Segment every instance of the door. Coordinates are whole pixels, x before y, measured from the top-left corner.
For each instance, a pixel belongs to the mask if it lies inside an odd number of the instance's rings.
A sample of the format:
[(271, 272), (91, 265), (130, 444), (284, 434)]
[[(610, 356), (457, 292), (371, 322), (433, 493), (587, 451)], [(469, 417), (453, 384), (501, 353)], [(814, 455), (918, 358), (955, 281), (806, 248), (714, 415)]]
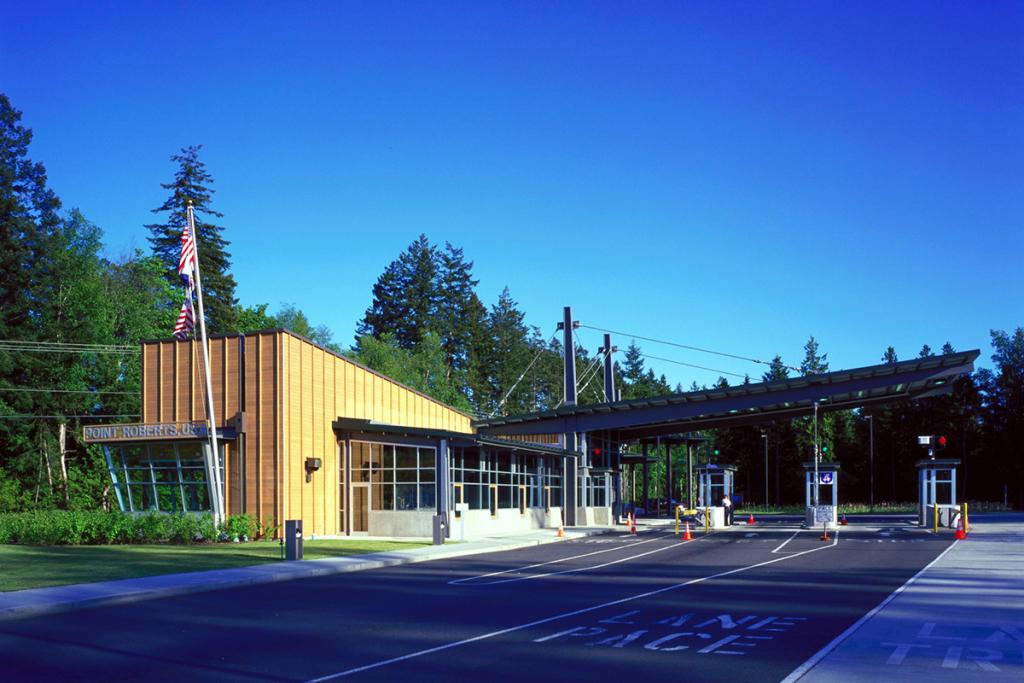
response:
[(369, 484), (353, 484), (352, 491), (352, 532), (368, 532), (368, 512), (370, 505), (370, 489)]
[(455, 512), (453, 516), (457, 519), (461, 518), (462, 514), (460, 507), (464, 502), (464, 497), (463, 484), (457, 483), (453, 484)]

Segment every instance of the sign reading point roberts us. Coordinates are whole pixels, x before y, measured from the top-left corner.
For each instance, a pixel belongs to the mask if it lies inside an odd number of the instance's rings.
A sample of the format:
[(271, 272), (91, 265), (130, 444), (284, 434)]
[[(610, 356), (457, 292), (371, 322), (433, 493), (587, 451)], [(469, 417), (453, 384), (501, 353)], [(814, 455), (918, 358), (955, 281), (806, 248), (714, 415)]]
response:
[(181, 439), (207, 438), (208, 434), (207, 424), (201, 422), (172, 422), (168, 423), (138, 424), (119, 424), (88, 426), (83, 428), (83, 435), (85, 443)]
[(831, 522), (835, 521), (834, 509), (833, 506), (827, 505), (820, 505), (815, 508), (815, 523), (822, 523)]

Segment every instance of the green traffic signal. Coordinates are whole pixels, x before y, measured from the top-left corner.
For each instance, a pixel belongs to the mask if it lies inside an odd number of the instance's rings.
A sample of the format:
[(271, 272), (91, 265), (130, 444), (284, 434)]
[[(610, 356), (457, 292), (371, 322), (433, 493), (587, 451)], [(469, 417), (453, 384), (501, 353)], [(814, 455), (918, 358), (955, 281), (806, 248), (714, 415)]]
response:
[(716, 448), (713, 452), (714, 455), (717, 456), (720, 454), (720, 450)]

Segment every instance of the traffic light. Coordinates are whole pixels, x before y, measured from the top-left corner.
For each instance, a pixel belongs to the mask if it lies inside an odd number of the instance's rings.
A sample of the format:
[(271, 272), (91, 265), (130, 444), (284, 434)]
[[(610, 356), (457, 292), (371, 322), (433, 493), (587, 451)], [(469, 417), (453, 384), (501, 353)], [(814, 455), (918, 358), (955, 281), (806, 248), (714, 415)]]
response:
[(720, 450), (717, 448), (716, 447), (713, 451), (713, 455), (716, 456), (717, 456), (720, 454)]
[(829, 448), (828, 446), (823, 444), (821, 447), (821, 452), (823, 455), (828, 453)]

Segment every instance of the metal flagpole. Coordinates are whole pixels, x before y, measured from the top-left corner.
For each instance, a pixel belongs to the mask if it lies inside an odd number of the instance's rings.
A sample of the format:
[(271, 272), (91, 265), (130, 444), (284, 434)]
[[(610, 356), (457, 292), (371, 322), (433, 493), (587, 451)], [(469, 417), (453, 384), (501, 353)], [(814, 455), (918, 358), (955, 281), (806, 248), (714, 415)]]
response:
[(198, 298), (198, 313), (201, 335), (201, 342), (203, 354), (206, 384), (208, 429), (213, 467), (213, 482), (215, 490), (213, 498), (215, 520), (222, 523), (225, 519), (223, 488), (221, 479), (220, 458), (217, 446), (217, 438), (210, 368), (208, 342), (206, 333), (198, 250), (198, 236), (195, 229), (192, 203), (190, 199), (187, 206), (188, 226), (191, 232), (193, 241), (195, 245), (195, 268), (196, 286)]

